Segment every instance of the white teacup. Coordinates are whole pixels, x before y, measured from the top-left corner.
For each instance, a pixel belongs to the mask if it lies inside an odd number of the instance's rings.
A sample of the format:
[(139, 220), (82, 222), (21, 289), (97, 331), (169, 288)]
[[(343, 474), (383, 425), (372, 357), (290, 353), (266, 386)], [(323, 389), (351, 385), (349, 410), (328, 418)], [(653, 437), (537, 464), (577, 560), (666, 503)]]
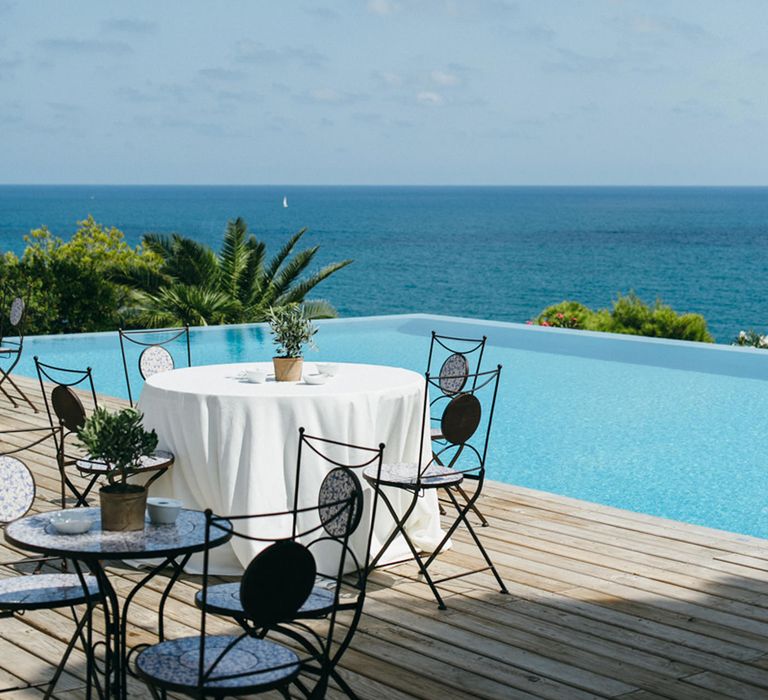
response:
[(244, 371), (244, 376), (247, 381), (253, 383), (265, 383), (267, 376), (267, 372), (265, 369), (257, 368), (249, 368)]
[(182, 501), (175, 499), (159, 497), (149, 497), (147, 500), (147, 510), (152, 523), (158, 525), (169, 525), (175, 523), (182, 506)]
[(320, 362), (322, 363), (316, 363), (316, 367), (318, 372), (327, 376), (332, 377), (336, 375), (338, 371), (339, 367), (337, 363)]

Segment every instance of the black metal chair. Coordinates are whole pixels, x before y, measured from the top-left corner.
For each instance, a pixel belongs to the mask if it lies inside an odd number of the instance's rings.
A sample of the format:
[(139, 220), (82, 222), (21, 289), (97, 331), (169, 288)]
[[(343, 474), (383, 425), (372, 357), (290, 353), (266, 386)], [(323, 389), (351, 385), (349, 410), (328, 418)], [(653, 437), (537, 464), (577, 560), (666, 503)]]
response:
[[(442, 395), (442, 401), (446, 404), (441, 416), (441, 432), (445, 445), (427, 456), (421, 454), (418, 463), (384, 464), (378, 477), (370, 468), (364, 471), (365, 478), (379, 493), (395, 523), (394, 529), (370, 564), (375, 567), (397, 536), (402, 535), (441, 609), (446, 607), (436, 585), (448, 580), (490, 570), (504, 594), (507, 589), (467, 516), (481, 495), (485, 477), (486, 459), (501, 370), (500, 364), (496, 369), (464, 376), (464, 389), (455, 393)], [(429, 489), (441, 490), (457, 514), (441, 540), (431, 553), (422, 555), (408, 536), (406, 524), (423, 493)], [(486, 563), (483, 568), (440, 579), (432, 579), (428, 570), (461, 523), (465, 526)], [(403, 513), (399, 513), (386, 493), (388, 488), (409, 491), (412, 495), (412, 500)], [(454, 493), (454, 488), (466, 479), (473, 479), (477, 486), (466, 502), (461, 503)], [(427, 373), (426, 378), (424, 413), (426, 417), (429, 392), (440, 382)], [(481, 396), (488, 394), (489, 407), (484, 417)], [(426, 419), (422, 424), (422, 445), (426, 430)]]
[[(11, 374), (20, 360), (23, 349), (24, 337), (24, 323), (26, 312), (26, 306), (22, 297), (17, 295), (9, 295), (4, 292), (2, 301), (3, 311), (0, 315), (0, 362), (10, 362), (6, 367), (0, 366), (0, 390), (16, 409), (18, 406), (17, 397), (25, 402), (37, 413), (38, 409), (20, 387), (15, 382)], [(7, 323), (14, 335), (6, 337), (5, 333), (6, 329), (5, 304), (8, 296), (13, 296), (7, 314)], [(16, 397), (9, 393), (4, 385), (7, 383), (17, 393)]]
[[(435, 415), (435, 405), (443, 405), (443, 397), (453, 395), (464, 388), (471, 375), (475, 376), (481, 369), (487, 337), (477, 338), (465, 338), (441, 335), (432, 330), (427, 367), (427, 372), (431, 375), (437, 375), (438, 379), (434, 384), (437, 389), (437, 397), (430, 400), (430, 411), (431, 421), (430, 436), (433, 441), (444, 443), (444, 439), (440, 429), (442, 415)], [(482, 526), (487, 527), (489, 523), (477, 507), (473, 506), (472, 510), (479, 519)], [(467, 503), (470, 497), (460, 484), (453, 487)], [(442, 502), (440, 508), (441, 515), (446, 515)]]
[[(315, 542), (337, 538), (336, 533), (343, 533), (338, 539), (343, 548), (333, 580), (339, 589), (347, 557), (349, 536), (362, 515), (363, 492), (359, 480), (339, 478), (335, 469), (325, 480), (328, 500), (309, 508), (265, 514), (221, 517), (206, 511), (206, 541), (210, 541), (211, 531), (221, 531), (246, 540), (268, 544), (249, 564), (234, 594), (242, 611), (239, 618), (243, 632), (226, 635), (207, 635), (207, 615), (217, 613), (216, 601), (209, 602), (209, 594), (215, 587), (210, 586), (209, 549), (204, 550), (203, 585), (199, 601), (201, 612), (200, 635), (162, 642), (141, 650), (136, 659), (137, 672), (157, 698), (157, 691), (177, 691), (195, 698), (250, 695), (277, 689), (285, 698), (290, 698), (288, 687), (294, 683), (308, 698), (325, 698), (329, 660), (310, 654), (303, 658), (290, 648), (265, 638), (266, 632), (281, 629), (287, 623), (293, 624), (297, 613), (314, 595), (317, 565), (310, 549)], [(287, 518), (306, 520), (313, 524), (282, 537), (270, 537), (254, 534), (284, 527)], [(311, 691), (299, 678), (299, 672), (317, 668), (321, 678)], [(318, 639), (327, 649), (336, 623), (336, 608), (331, 606), (328, 637)]]
[[(343, 553), (351, 563), (351, 571), (337, 586), (334, 580), (335, 572), (319, 573), (324, 582), (314, 586), (311, 594), (291, 620), (269, 631), (287, 636), (301, 644), (313, 657), (321, 661), (318, 665), (305, 664), (304, 670), (320, 677), (332, 678), (349, 698), (358, 697), (335, 669), (351, 642), (362, 614), (366, 593), (371, 545), (379, 493), (372, 488), (369, 493), (369, 503), (356, 510), (351, 532), (347, 533), (340, 522), (327, 524), (323, 523), (326, 534), (308, 545), (310, 549), (334, 542), (341, 555), (342, 539), (355, 536), (358, 549), (363, 551), (360, 557), (352, 550)], [(321, 519), (328, 500), (358, 492), (363, 470), (369, 467), (379, 473), (383, 460), (384, 444), (376, 448), (361, 446), (306, 434), (304, 428), (300, 428), (294, 492), (292, 539), (297, 539), (302, 502), (318, 503)], [(248, 626), (239, 597), (239, 583), (226, 583), (208, 587), (207, 602), (210, 612), (234, 618), (247, 630)], [(352, 613), (345, 627), (331, 630), (331, 640), (326, 643), (301, 622), (305, 620), (329, 619), (341, 611)], [(302, 464), (308, 456), (315, 457), (324, 471), (331, 467), (317, 491), (302, 489)], [(362, 531), (357, 531), (364, 513), (367, 523)], [(203, 605), (202, 591), (196, 595), (196, 605)]]
[[(82, 643), (88, 659), (86, 674), (86, 698), (90, 698), (94, 686), (103, 697), (91, 658), (92, 640), (92, 614), (94, 607), (104, 601), (96, 578), (83, 573), (78, 562), (72, 562), (75, 573), (40, 573), (41, 566), (52, 558), (46, 557), (27, 557), (11, 562), (2, 562), (0, 566), (16, 574), (0, 579), (0, 619), (24, 614), (28, 611), (69, 608), (75, 623), (75, 629), (43, 697), (50, 698), (78, 640)], [(60, 428), (26, 428), (0, 432), (0, 482), (0, 523), (2, 527), (26, 515), (32, 507), (36, 494), (36, 485), (31, 471), (16, 454), (22, 451), (32, 449), (53, 438)], [(35, 573), (19, 573), (18, 567), (35, 564)], [(78, 615), (76, 607), (86, 605), (85, 613)], [(19, 442), (22, 437), (22, 444), (4, 444), (10, 442)]]
[(191, 356), (189, 326), (185, 326), (181, 328), (173, 328), (130, 330), (119, 329), (119, 338), (129, 401), (132, 407), (134, 403), (131, 384), (130, 373), (126, 353), (126, 342), (142, 348), (138, 356), (138, 371), (143, 381), (158, 373), (174, 369), (176, 365), (172, 353), (168, 350), (167, 346), (180, 339), (185, 343), (187, 367), (191, 366)]
[[(480, 371), (487, 338), (486, 335), (479, 339), (440, 335), (432, 331), (426, 372), (432, 376), (436, 374), (437, 380), (434, 385), (442, 396), (453, 395), (463, 390), (468, 381)], [(440, 416), (431, 419), (435, 425), (431, 426), (431, 438), (435, 440), (441, 439), (440, 426)], [(439, 370), (434, 371), (441, 359)]]
[[(34, 360), (46, 410), (51, 428), (61, 427), (60, 440), (56, 439), (57, 459), (61, 482), (61, 507), (66, 508), (66, 492), (68, 488), (76, 500), (75, 506), (88, 506), (87, 498), (99, 478), (105, 475), (108, 465), (102, 461), (92, 459), (87, 455), (70, 450), (67, 440), (83, 426), (87, 417), (87, 411), (75, 388), (80, 388), (92, 403), (92, 411), (99, 407), (91, 367), (82, 370), (59, 367), (43, 363), (35, 355)], [(138, 471), (151, 475), (144, 485), (149, 486), (167, 471), (174, 462), (174, 455), (166, 451), (158, 450), (142, 459)], [(73, 466), (89, 483), (81, 490), (70, 478), (70, 470)], [(53, 388), (48, 391), (45, 381), (54, 384)]]

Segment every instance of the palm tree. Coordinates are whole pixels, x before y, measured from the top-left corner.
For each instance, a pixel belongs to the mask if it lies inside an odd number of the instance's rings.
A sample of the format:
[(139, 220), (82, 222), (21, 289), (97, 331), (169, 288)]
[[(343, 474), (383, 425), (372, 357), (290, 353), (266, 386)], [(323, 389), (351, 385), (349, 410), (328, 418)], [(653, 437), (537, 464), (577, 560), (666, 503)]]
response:
[(131, 301), (125, 312), (135, 324), (151, 327), (259, 322), (265, 320), (268, 308), (300, 302), (308, 319), (329, 318), (337, 315), (333, 306), (325, 300), (305, 300), (306, 296), (323, 280), (353, 261), (346, 260), (329, 264), (313, 274), (301, 279), (318, 250), (319, 245), (293, 252), (307, 229), (303, 228), (292, 236), (272, 259), (267, 262), (265, 243), (249, 233), (246, 222), (241, 218), (228, 221), (220, 253), (216, 253), (208, 246), (178, 234), (167, 235), (147, 234), (143, 240), (144, 247), (155, 254), (160, 262), (156, 268), (145, 267), (116, 271), (113, 276), (115, 280), (132, 288)]

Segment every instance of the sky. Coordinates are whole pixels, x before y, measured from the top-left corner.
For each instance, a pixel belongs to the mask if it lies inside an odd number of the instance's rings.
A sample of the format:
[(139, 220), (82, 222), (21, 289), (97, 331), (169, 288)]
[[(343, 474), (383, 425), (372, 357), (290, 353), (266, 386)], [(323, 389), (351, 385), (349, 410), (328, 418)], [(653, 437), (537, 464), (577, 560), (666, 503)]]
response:
[(768, 3), (764, 0), (295, 0), (151, 0), (112, 1), (0, 0), (0, 184), (105, 184), (768, 185)]

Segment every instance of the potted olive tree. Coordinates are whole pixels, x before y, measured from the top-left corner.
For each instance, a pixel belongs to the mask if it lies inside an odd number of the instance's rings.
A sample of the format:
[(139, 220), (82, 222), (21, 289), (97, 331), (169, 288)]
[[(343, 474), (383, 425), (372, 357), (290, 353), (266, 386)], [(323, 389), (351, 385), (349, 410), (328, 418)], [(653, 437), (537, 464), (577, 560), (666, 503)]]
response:
[(306, 318), (299, 304), (291, 304), (277, 308), (270, 308), (267, 313), (267, 318), (274, 342), (277, 347), (277, 355), (273, 359), (276, 381), (299, 381), (302, 376), (303, 361), (302, 348), (306, 345), (315, 349), (313, 338), (318, 329)]
[(108, 483), (100, 488), (102, 530), (127, 531), (143, 529), (147, 495), (145, 486), (128, 483), (128, 478), (137, 472), (142, 457), (153, 453), (159, 441), (154, 430), (146, 431), (142, 424), (143, 414), (131, 407), (112, 413), (103, 408), (97, 408), (78, 432), (79, 441), (88, 452), (91, 459), (106, 462), (109, 468), (106, 473)]

